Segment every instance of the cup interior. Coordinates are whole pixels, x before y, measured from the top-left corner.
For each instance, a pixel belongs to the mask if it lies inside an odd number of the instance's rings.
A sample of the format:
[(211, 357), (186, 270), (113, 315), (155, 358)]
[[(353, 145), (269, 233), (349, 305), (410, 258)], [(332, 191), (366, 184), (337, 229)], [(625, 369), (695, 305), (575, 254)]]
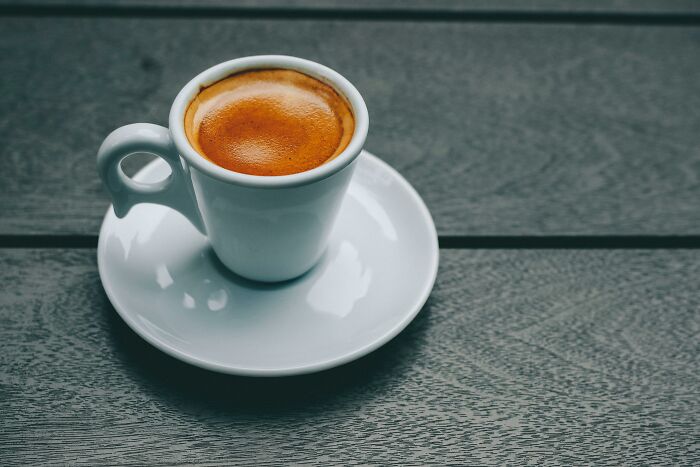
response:
[[(240, 58), (218, 64), (204, 71), (187, 83), (177, 96), (171, 108), (169, 119), (170, 132), (175, 145), (183, 159), (190, 165), (210, 176), (229, 183), (264, 188), (286, 187), (311, 183), (328, 177), (341, 170), (354, 161), (361, 151), (367, 136), (369, 120), (366, 105), (357, 89), (344, 77), (330, 68), (312, 61), (290, 56), (272, 55), (265, 55)], [(193, 148), (185, 132), (185, 114), (192, 100), (205, 88), (232, 75), (256, 69), (288, 69), (303, 73), (329, 85), (348, 103), (353, 114), (355, 126), (351, 139), (344, 151), (331, 160), (307, 171), (289, 175), (269, 176), (252, 175), (235, 172), (224, 168), (208, 160)]]

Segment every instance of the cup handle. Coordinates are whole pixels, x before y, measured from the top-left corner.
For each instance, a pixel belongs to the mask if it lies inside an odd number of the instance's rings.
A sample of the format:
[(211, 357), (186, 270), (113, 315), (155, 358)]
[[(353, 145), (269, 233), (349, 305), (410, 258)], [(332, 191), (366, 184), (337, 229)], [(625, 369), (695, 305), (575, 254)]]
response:
[[(112, 199), (115, 213), (119, 218), (123, 218), (136, 203), (152, 203), (159, 204), (172, 208), (184, 215), (201, 233), (207, 234), (195, 201), (194, 192), (189, 175), (182, 163), (178, 152), (173, 143), (168, 129), (158, 125), (143, 123), (135, 123), (118, 128), (106, 137), (99, 150), (97, 156), (97, 165), (99, 174)], [(123, 172), (120, 162), (126, 157), (135, 153), (149, 153), (157, 156), (166, 161), (170, 167), (171, 173), (166, 179), (151, 183), (146, 183), (133, 180)]]

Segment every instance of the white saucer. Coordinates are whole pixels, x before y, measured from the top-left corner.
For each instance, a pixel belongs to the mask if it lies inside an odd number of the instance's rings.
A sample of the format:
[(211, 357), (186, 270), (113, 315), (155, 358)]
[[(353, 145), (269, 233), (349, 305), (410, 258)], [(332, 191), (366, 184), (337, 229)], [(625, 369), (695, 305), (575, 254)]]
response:
[[(152, 345), (181, 360), (211, 370), (240, 375), (279, 376), (313, 372), (337, 366), (358, 358), (385, 344), (407, 326), (426, 302), (435, 281), (439, 255), (436, 231), (429, 212), (420, 197), (402, 176), (375, 156), (365, 152), (361, 156), (326, 252), (317, 266), (300, 278), (277, 284), (255, 283), (234, 275), (219, 262), (203, 237), (178, 213), (168, 208), (151, 204), (136, 205), (124, 219), (118, 219), (110, 207), (103, 221), (97, 253), (100, 276), (108, 297), (119, 314), (132, 329)], [(167, 164), (158, 158), (140, 171), (134, 179), (154, 182), (168, 174)]]

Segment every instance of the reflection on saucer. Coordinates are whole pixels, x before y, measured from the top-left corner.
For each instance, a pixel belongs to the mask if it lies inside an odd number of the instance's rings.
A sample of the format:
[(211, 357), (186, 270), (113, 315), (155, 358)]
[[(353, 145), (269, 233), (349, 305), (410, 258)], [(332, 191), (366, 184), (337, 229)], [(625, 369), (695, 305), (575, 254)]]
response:
[(228, 294), (226, 290), (222, 288), (210, 293), (207, 303), (209, 310), (214, 311), (219, 311), (225, 308), (228, 301)]
[(344, 317), (352, 311), (356, 301), (365, 296), (367, 293), (372, 276), (372, 270), (368, 267), (364, 268), (359, 258), (359, 253), (356, 247), (344, 240), (335, 252), (329, 251), (332, 258), (321, 265), (321, 269), (307, 295), (307, 303), (317, 311), (332, 314), (339, 317)]
[(392, 222), (390, 217), (386, 211), (370, 190), (360, 185), (354, 184), (349, 187), (348, 191), (348, 195), (356, 199), (365, 209), (367, 214), (376, 222), (382, 233), (388, 240), (397, 241), (397, 234), (396, 229)]
[(161, 289), (165, 289), (173, 284), (173, 280), (167, 267), (165, 264), (160, 264), (156, 269), (156, 281), (161, 288)]

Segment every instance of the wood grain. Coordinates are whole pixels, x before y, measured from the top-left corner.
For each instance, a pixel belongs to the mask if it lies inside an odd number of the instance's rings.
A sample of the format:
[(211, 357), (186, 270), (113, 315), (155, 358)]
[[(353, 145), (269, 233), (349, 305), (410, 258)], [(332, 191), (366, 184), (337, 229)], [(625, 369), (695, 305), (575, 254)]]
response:
[(211, 65), (233, 57), (265, 53), (280, 53), (306, 57), (332, 66), (356, 84), (368, 103), (371, 125), (367, 147), (403, 173), (427, 201), (441, 235), (687, 234), (700, 233), (700, 112), (700, 29), (667, 27), (303, 21), (141, 19), (0, 18), (0, 126), (3, 137), (0, 178), (4, 201), (0, 204), (0, 234), (96, 234), (108, 202), (96, 174), (94, 159), (98, 146), (109, 131), (123, 124), (142, 121), (164, 124), (174, 95), (192, 76)]
[(102, 291), (92, 250), (0, 250), (0, 464), (172, 465), (178, 463), (273, 465), (296, 463), (311, 465), (346, 464), (522, 464), (699, 465), (700, 365), (700, 251), (443, 251), (437, 285), (426, 307), (404, 333), (383, 348), (353, 364), (319, 374), (287, 379), (254, 379), (230, 377), (195, 369), (165, 356), (136, 337), (118, 317)]
[[(696, 0), (587, 0), (583, 2), (574, 0), (399, 0), (32, 0), (31, 4), (36, 5), (61, 6), (84, 6), (107, 7), (113, 6), (132, 7), (167, 7), (171, 8), (184, 7), (204, 8), (211, 7), (229, 7), (233, 8), (250, 7), (258, 9), (291, 8), (329, 8), (333, 9), (406, 10), (431, 11), (438, 10), (458, 12), (473, 11), (509, 11), (582, 12), (669, 13), (699, 12), (700, 6)], [(0, 5), (27, 5), (23, 0), (0, 0)]]

